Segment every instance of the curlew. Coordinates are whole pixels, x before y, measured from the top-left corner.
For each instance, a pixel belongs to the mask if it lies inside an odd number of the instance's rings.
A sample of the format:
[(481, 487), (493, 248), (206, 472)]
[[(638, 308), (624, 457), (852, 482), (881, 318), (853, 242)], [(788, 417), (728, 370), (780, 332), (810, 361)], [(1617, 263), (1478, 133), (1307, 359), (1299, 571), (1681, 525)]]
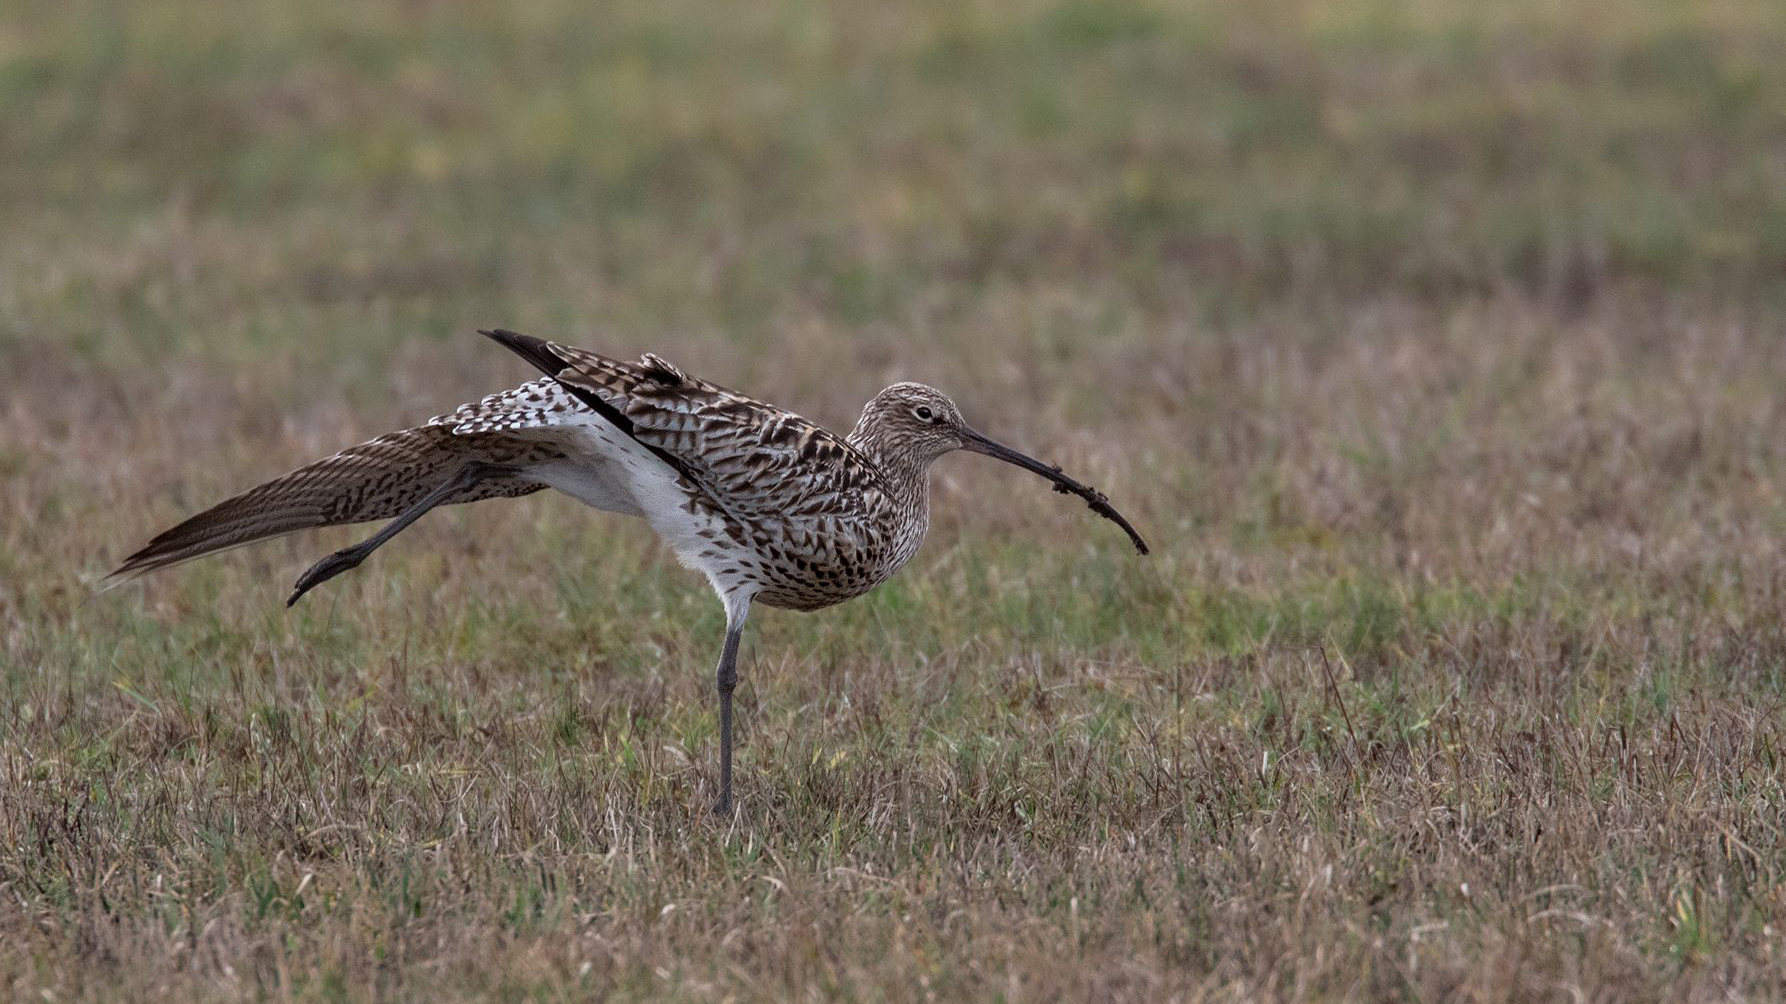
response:
[(1041, 475), (1121, 526), (1141, 554), (1146, 542), (1100, 492), (971, 428), (947, 396), (920, 383), (894, 383), (868, 401), (853, 432), (841, 437), (800, 416), (690, 376), (652, 353), (633, 363), (503, 330), (482, 332), (541, 370), (546, 376), (462, 407), (417, 427), (380, 436), (234, 496), (162, 533), (124, 561), (112, 577), (131, 577), (234, 546), (313, 527), (392, 519), (372, 537), (315, 562), (297, 581), (287, 606), (321, 583), (350, 569), (435, 506), (557, 489), (592, 507), (644, 518), (684, 565), (704, 573), (724, 605), (727, 626), (715, 677), (719, 701), (720, 765), (718, 812), (732, 810), (732, 702), (741, 632), (752, 603), (810, 611), (857, 597), (893, 575), (917, 550), (929, 525), (929, 466), (955, 449), (981, 453)]

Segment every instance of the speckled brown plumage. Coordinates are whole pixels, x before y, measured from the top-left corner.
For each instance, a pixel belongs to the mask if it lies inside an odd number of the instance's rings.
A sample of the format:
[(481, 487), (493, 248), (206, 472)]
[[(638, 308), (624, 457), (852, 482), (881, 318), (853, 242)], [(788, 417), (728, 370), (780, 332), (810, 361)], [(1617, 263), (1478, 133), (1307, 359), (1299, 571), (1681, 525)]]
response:
[(869, 401), (852, 433), (840, 437), (802, 417), (696, 378), (652, 353), (632, 363), (506, 331), (486, 333), (540, 369), (545, 377), (461, 407), (418, 427), (381, 436), (233, 497), (161, 534), (123, 562), (114, 575), (132, 576), (225, 548), (305, 528), (395, 518), (372, 539), (322, 559), (301, 578), (290, 600), (353, 566), (432, 507), (557, 488), (594, 507), (644, 517), (683, 563), (704, 573), (726, 605), (728, 628), (721, 664), (721, 808), (730, 807), (731, 698), (739, 636), (752, 602), (807, 611), (859, 596), (893, 574), (917, 551), (929, 524), (929, 466), (953, 449), (980, 452), (1033, 471), (1120, 525), (1143, 554), (1147, 545), (1102, 494), (974, 431), (945, 394), (917, 383), (892, 384)]

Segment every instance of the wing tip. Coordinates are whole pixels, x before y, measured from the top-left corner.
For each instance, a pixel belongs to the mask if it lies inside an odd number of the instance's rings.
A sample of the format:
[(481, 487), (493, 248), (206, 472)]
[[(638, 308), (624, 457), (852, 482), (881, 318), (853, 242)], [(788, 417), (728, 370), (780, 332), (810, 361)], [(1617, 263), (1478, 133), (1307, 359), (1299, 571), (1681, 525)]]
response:
[(132, 581), (152, 573), (220, 548), (198, 549), (194, 552), (193, 541), (162, 540), (168, 535), (164, 534), (140, 549), (124, 558), (117, 567), (103, 576), (100, 581), (107, 583), (106, 589)]
[(514, 352), (549, 376), (556, 376), (570, 365), (569, 361), (559, 354), (549, 342), (507, 329), (497, 328), (493, 329), (480, 329), (479, 333), (493, 340)]
[(165, 564), (169, 549), (164, 546), (162, 540), (158, 537), (122, 560), (116, 568), (102, 577), (104, 581), (124, 582), (153, 571)]

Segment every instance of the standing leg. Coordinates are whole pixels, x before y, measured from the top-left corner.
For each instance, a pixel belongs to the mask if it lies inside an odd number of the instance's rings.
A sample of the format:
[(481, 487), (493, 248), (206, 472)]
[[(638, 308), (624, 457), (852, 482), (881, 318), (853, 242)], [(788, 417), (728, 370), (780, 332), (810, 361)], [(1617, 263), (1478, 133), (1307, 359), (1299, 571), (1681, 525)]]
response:
[(732, 812), (733, 696), (737, 680), (736, 663), (745, 617), (748, 611), (750, 596), (737, 597), (728, 595), (725, 599), (727, 612), (727, 631), (721, 658), (717, 669), (716, 680), (720, 703), (720, 778), (721, 794), (713, 809), (718, 815)]

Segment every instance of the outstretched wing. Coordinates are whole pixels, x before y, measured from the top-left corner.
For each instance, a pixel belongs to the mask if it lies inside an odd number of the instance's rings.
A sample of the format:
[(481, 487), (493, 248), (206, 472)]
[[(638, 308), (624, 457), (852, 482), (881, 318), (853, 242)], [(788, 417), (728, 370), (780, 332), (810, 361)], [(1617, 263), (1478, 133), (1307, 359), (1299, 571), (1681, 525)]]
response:
[[(456, 435), (451, 425), (431, 424), (384, 435), (314, 462), (222, 502), (166, 530), (124, 560), (111, 577), (128, 578), (222, 550), (308, 528), (356, 523), (397, 516), (436, 488), (469, 460), (499, 463), (544, 459), (552, 448), (525, 441), (508, 441), (496, 435)], [(520, 475), (488, 479), (447, 499), (448, 504), (529, 494), (546, 486)]]
[(591, 352), (503, 330), (482, 332), (536, 365), (566, 391), (665, 460), (719, 509), (743, 519), (768, 515), (799, 516), (856, 508), (848, 499), (862, 492), (883, 490), (884, 480), (871, 461), (839, 436), (800, 416), (690, 376), (654, 354), (645, 354), (638, 363), (622, 362)]

